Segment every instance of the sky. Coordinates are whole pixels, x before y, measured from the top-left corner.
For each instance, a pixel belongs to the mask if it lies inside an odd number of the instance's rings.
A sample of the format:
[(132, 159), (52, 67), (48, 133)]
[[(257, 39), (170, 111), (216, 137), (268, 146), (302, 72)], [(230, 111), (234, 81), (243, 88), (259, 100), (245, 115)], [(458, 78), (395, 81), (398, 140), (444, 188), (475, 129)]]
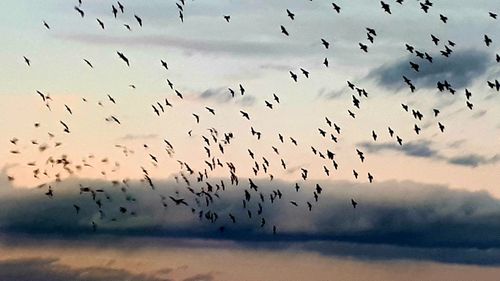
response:
[[(430, 7), (425, 1), (406, 0), (401, 4), (388, 0), (390, 15), (377, 0), (334, 1), (341, 8), (338, 14), (330, 2), (316, 0), (182, 1), (160, 0), (143, 1), (123, 0), (123, 13), (115, 0), (62, 1), (4, 1), (0, 3), (1, 62), (0, 77), (0, 280), (60, 280), (328, 280), (332, 275), (344, 280), (496, 280), (500, 258), (500, 190), (500, 92), (487, 84), (500, 78), (499, 21), (490, 15), (500, 13), (500, 3), (492, 0), (465, 1), (435, 0)], [(231, 185), (231, 164), (239, 183)], [(169, 197), (185, 199), (186, 204), (177, 204)], [(451, 85), (440, 92), (437, 82)], [(129, 65), (117, 55), (123, 53)], [(409, 62), (418, 64), (417, 72)], [(119, 9), (115, 18), (112, 7)]]

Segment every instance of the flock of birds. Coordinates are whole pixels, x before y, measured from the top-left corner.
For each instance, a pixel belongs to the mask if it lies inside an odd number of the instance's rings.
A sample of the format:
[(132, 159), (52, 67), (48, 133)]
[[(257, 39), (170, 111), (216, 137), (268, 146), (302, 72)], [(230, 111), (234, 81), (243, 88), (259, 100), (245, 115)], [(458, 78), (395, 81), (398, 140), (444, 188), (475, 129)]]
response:
[[(311, 211), (320, 199), (324, 187), (319, 184), (313, 184), (314, 190), (308, 190), (310, 198), (303, 203), (285, 198), (283, 190), (277, 189), (268, 192), (259, 187), (255, 178), (241, 179), (237, 173), (237, 163), (224, 161), (224, 154), (227, 146), (231, 145), (235, 135), (231, 132), (224, 132), (224, 128), (211, 128), (200, 137), (205, 151), (204, 167), (196, 168), (184, 161), (178, 159), (180, 169), (174, 179), (186, 188), (184, 197), (177, 191), (167, 195), (159, 194), (159, 204), (165, 208), (187, 207), (195, 216), (214, 224), (219, 231), (223, 232), (231, 224), (237, 223), (245, 218), (237, 216), (235, 211), (231, 210), (218, 211), (214, 206), (224, 195), (225, 190), (241, 186), (241, 200), (246, 219), (254, 221), (262, 228), (267, 227), (263, 209), (279, 200), (288, 201), (291, 207), (302, 208)], [(109, 164), (109, 158), (97, 159), (91, 154), (80, 162), (73, 161), (66, 155), (49, 157), (42, 165), (32, 161), (26, 165), (33, 167), (33, 177), (43, 181), (38, 187), (45, 189), (45, 195), (51, 198), (57, 195), (55, 185), (67, 176), (99, 163)], [(99, 213), (100, 220), (89, 221), (89, 225), (94, 231), (98, 231), (98, 225), (110, 221), (118, 220), (116, 216), (106, 216), (105, 206), (112, 201), (110, 193), (105, 189), (80, 184), (79, 191), (82, 196), (88, 196), (95, 204), (94, 211)], [(267, 176), (271, 182), (275, 178), (271, 172), (272, 160), (258, 151), (247, 149), (248, 155), (252, 164), (252, 172), (255, 177)], [(109, 211), (117, 214), (135, 216), (134, 204), (136, 200), (129, 190), (129, 179), (111, 181), (113, 188), (119, 187), (125, 196), (128, 205), (118, 206), (116, 210)], [(174, 95), (150, 105), (153, 114), (160, 116), (175, 105), (169, 98), (182, 102), (184, 96), (170, 80), (166, 79), (167, 85)], [(433, 63), (434, 58), (427, 52), (409, 44), (405, 44), (406, 51), (415, 58), (408, 62), (408, 67), (415, 72), (421, 71), (421, 65)], [(279, 133), (276, 137), (276, 144), (270, 145), (280, 162), (278, 166), (285, 171), (289, 168), (287, 160), (280, 156), (280, 145), (289, 144), (303, 150), (308, 145), (300, 144), (296, 138)], [(310, 145), (313, 155), (322, 159), (325, 164), (320, 168), (327, 177), (339, 168), (334, 149), (324, 151)], [(346, 110), (349, 117), (355, 118), (362, 103), (368, 100), (369, 92), (347, 80), (347, 88), (352, 91), (352, 107)], [(318, 136), (337, 144), (342, 131), (341, 125), (325, 117), (325, 128), (318, 128)], [(440, 53), (445, 58), (452, 57), (456, 43), (451, 40), (439, 38), (431, 33), (428, 38), (437, 46), (441, 48)], [(412, 108), (403, 102), (401, 108), (415, 119), (413, 130), (418, 135), (423, 130), (419, 122), (426, 118), (422, 109)], [(366, 42), (359, 42), (359, 47), (362, 53), (368, 53), (378, 34), (375, 28), (366, 27)], [(118, 0), (109, 10), (115, 20), (127, 13), (127, 8)], [(301, 166), (299, 170), (301, 180), (290, 187), (295, 192), (301, 192), (301, 185), (308, 180), (309, 170)], [(458, 91), (448, 80), (436, 81), (436, 86), (439, 91), (454, 94)], [(393, 14), (393, 5), (404, 5), (404, 0), (397, 0), (393, 3), (380, 1), (381, 13)], [(293, 83), (310, 77), (310, 71), (300, 67), (300, 73), (288, 71)], [(270, 111), (280, 105), (280, 96), (273, 94), (263, 102)], [(141, 167), (144, 184), (155, 190), (155, 182), (147, 168)], [(211, 173), (217, 169), (227, 169), (228, 180), (211, 181)], [(50, 111), (53, 103), (53, 97), (40, 91), (36, 91), (43, 105)], [(397, 144), (403, 146), (404, 141), (393, 128), (388, 127), (385, 134)], [(245, 87), (240, 83), (236, 89), (228, 88), (228, 94), (232, 98), (246, 95)], [(186, 4), (184, 0), (176, 3), (181, 23), (185, 21)], [(164, 139), (165, 152), (172, 158), (176, 157), (174, 145), (168, 140)], [(86, 17), (85, 4), (79, 0), (74, 9), (77, 16)], [(470, 89), (464, 89), (466, 107), (473, 111), (472, 94)], [(418, 88), (409, 77), (402, 75), (401, 83), (408, 86), (412, 93)], [(153, 166), (158, 165), (159, 157), (147, 151), (148, 145), (144, 144), (145, 157), (149, 158)], [(434, 4), (429, 0), (419, 1), (420, 9), (429, 14)], [(260, 140), (263, 133), (251, 125), (247, 136)], [(22, 153), (18, 145), (19, 139), (12, 137), (10, 153), (15, 154)], [(127, 67), (132, 63), (124, 52), (116, 51), (117, 56)], [(72, 130), (65, 120), (60, 120), (61, 133), (72, 134)], [(37, 146), (40, 153), (48, 150), (51, 146), (32, 140), (32, 144)], [(499, 80), (487, 81), (487, 87), (500, 92)], [(359, 147), (354, 152), (358, 157), (363, 164), (367, 155)], [(133, 18), (139, 28), (148, 23), (135, 13)], [(292, 25), (297, 15), (288, 9), (283, 9)], [(281, 25), (279, 29), (285, 37), (294, 36), (285, 25)], [(207, 116), (216, 115), (217, 109), (207, 106), (199, 110), (208, 112)], [(53, 141), (53, 147), (61, 146), (56, 134), (49, 132), (49, 136)], [(493, 44), (493, 39), (485, 33), (483, 42), (487, 48)], [(202, 113), (193, 112), (192, 116), (197, 124), (202, 123)], [(323, 38), (318, 38), (318, 42), (327, 50), (332, 44)], [(249, 121), (253, 120), (250, 112), (240, 110), (241, 117)], [(332, 2), (333, 13), (342, 14), (343, 8), (337, 4)], [(116, 145), (126, 155), (135, 152), (124, 145)], [(122, 124), (118, 117), (111, 115), (105, 121)], [(105, 30), (106, 26), (103, 20), (96, 18), (98, 28)], [(381, 133), (373, 130), (370, 135), (375, 143)], [(75, 215), (79, 215), (82, 208), (79, 204), (73, 204)], [(439, 108), (434, 108), (430, 118), (437, 118), (440, 113)], [(274, 234), (278, 232), (278, 224), (271, 224), (269, 230)], [(439, 131), (444, 133), (446, 128), (443, 123), (436, 121)], [(114, 104), (118, 102), (113, 96), (107, 94), (107, 102)], [(376, 177), (369, 171), (365, 178), (371, 183)], [(363, 176), (355, 169), (351, 169), (355, 180)], [(353, 198), (347, 203), (356, 209), (359, 203)], [(449, 20), (448, 16), (440, 14), (439, 18), (445, 25)], [(168, 63), (164, 60), (159, 60), (160, 66), (168, 70)], [(231, 23), (231, 15), (222, 15), (222, 20)], [(29, 68), (32, 64), (32, 60), (25, 56), (24, 61)], [(64, 108), (71, 116), (73, 112), (69, 105), (64, 104)], [(491, 11), (488, 16), (493, 20), (497, 20), (497, 14)], [(82, 59), (90, 68), (94, 67), (90, 60)], [(50, 31), (51, 25), (43, 20), (43, 26)], [(325, 57), (323, 63), (325, 67), (329, 67), (329, 59)], [(132, 31), (132, 24), (123, 24), (126, 29)], [(121, 165), (115, 161), (112, 172)], [(52, 171), (62, 168), (62, 172), (52, 173)], [(500, 57), (497, 53), (495, 60), (500, 63)], [(192, 137), (192, 129), (186, 133)], [(8, 180), (13, 181), (14, 177), (9, 175)], [(40, 123), (35, 123), (35, 127), (40, 127)], [(136, 85), (128, 85), (134, 89)]]

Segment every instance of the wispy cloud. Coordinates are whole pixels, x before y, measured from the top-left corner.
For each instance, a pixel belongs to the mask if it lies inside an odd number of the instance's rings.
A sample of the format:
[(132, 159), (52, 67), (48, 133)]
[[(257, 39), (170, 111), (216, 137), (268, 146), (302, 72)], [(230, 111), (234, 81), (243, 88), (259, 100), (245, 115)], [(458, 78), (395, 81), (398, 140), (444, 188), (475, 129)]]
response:
[[(486, 165), (494, 164), (500, 161), (500, 155), (496, 154), (492, 157), (488, 157), (473, 153), (464, 155), (446, 156), (441, 153), (432, 147), (433, 143), (427, 140), (406, 143), (401, 146), (393, 143), (379, 143), (363, 142), (358, 145), (364, 148), (369, 152), (374, 153), (379, 153), (383, 151), (393, 151), (400, 152), (407, 156), (423, 158), (428, 158), (433, 160), (444, 161), (450, 164), (462, 166), (475, 167)], [(449, 145), (455, 148), (463, 142), (460, 141)]]

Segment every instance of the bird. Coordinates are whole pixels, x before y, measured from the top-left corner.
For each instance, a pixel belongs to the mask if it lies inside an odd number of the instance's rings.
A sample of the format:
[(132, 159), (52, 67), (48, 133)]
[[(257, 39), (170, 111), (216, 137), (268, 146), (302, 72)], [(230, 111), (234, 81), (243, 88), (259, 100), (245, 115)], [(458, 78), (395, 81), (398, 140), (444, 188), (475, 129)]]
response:
[(289, 34), (285, 27), (282, 25), (281, 26), (281, 33), (282, 33), (287, 36), (289, 36)]
[(88, 60), (87, 59), (83, 59), (86, 64), (90, 67), (93, 68), (93, 67), (92, 63)]
[(321, 41), (323, 45), (326, 49), (328, 49), (330, 44), (329, 42), (322, 38), (321, 37)]
[(335, 3), (332, 3), (333, 9), (338, 13), (340, 13), (341, 9), (342, 8)]
[(25, 63), (29, 66), (31, 66), (31, 62), (30, 59), (29, 59), (25, 56), (23, 56)]
[(289, 71), (291, 77), (296, 83), (298, 78), (296, 74), (291, 71)]
[(492, 42), (492, 40), (489, 36), (485, 34), (484, 37), (484, 41), (487, 47), (489, 47)]
[(120, 59), (121, 59), (128, 65), (126, 66), (130, 66), (129, 59), (122, 53), (118, 51), (117, 52), (117, 53)]
[(354, 199), (351, 199), (351, 203), (354, 209), (355, 209), (358, 204)]
[(166, 62), (164, 60), (160, 60), (163, 67), (167, 70), (168, 70), (168, 66)]
[(226, 21), (227, 22), (229, 23), (230, 22), (230, 18), (232, 18), (228, 15), (224, 15), (223, 17)]
[(96, 18), (97, 21), (101, 28), (104, 30), (105, 28), (104, 24), (100, 19)]
[(187, 202), (185, 202), (185, 199), (181, 198), (175, 198), (171, 196), (168, 197), (177, 205), (184, 204), (182, 205), (188, 206)]
[(286, 9), (287, 15), (291, 20), (294, 20), (295, 18), (295, 14), (290, 11), (291, 10)]
[(82, 18), (83, 18), (85, 14), (83, 10), (82, 10), (77, 6), (75, 6), (74, 9), (79, 13)]
[(448, 17), (444, 16), (445, 15), (440, 14), (440, 20), (444, 23), (446, 24), (448, 20)]
[(386, 13), (391, 14), (390, 5), (382, 1), (380, 1), (382, 9), (386, 12)]
[(45, 21), (43, 21), (43, 24), (46, 29), (50, 30), (50, 28), (49, 24)]
[(445, 127), (442, 123), (438, 122), (438, 125), (441, 132), (444, 132)]
[(359, 43), (359, 45), (360, 49), (364, 51), (366, 54), (368, 51), (368, 46), (362, 43)]
[(139, 16), (135, 15), (134, 16), (137, 21), (140, 27), (141, 26), (142, 28), (143, 24), (142, 20)]
[(112, 5), (112, 12), (114, 16), (115, 20), (117, 17), (117, 15), (118, 11), (114, 5)]

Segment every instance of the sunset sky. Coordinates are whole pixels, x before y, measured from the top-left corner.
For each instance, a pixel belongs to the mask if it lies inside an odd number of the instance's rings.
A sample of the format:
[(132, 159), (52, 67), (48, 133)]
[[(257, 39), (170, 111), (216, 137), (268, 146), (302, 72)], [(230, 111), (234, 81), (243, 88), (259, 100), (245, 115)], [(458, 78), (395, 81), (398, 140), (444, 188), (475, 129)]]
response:
[[(492, 0), (465, 1), (435, 0), (430, 7), (425, 1), (406, 0), (401, 4), (389, 0), (391, 15), (383, 10), (379, 0), (334, 1), (342, 9), (337, 14), (331, 2), (315, 0), (223, 0), (147, 1), (121, 0), (125, 11), (121, 12), (116, 0), (74, 0), (23, 1), (5, 0), (0, 2), (0, 28), (2, 48), (0, 55), (0, 136), (0, 280), (337, 280), (496, 280), (500, 272), (500, 92), (487, 84), (500, 78), (500, 17), (500, 2)], [(188, 190), (203, 191), (224, 181), (226, 190), (214, 191), (215, 203), (207, 207), (204, 197)], [(239, 184), (231, 186), (228, 162), (235, 165)], [(218, 214), (216, 223), (198, 217), (199, 211)], [(446, 81), (454, 93), (438, 90), (437, 83)], [(98, 191), (96, 198), (79, 190), (82, 186)], [(188, 206), (177, 205), (168, 197), (185, 198)], [(367, 98), (348, 87), (348, 82), (367, 92)], [(246, 209), (242, 206), (246, 189), (252, 193)], [(373, 44), (367, 38), (367, 27), (376, 31)], [(317, 183), (324, 189), (316, 203), (314, 194)], [(272, 203), (269, 198), (279, 190), (284, 197)], [(222, 162), (212, 172), (208, 167), (212, 160)], [(235, 135), (229, 144), (222, 142), (226, 133)], [(326, 157), (328, 151), (332, 151), (338, 168)], [(415, 51), (425, 53), (433, 62), (417, 57)], [(413, 93), (402, 76), (409, 78), (416, 89)], [(264, 213), (256, 214), (260, 194)], [(117, 51), (127, 56), (130, 66), (118, 57)], [(198, 182), (196, 178), (206, 170), (209, 177)], [(258, 191), (249, 189), (249, 179), (256, 183)], [(421, 121), (413, 117), (412, 110), (423, 114)], [(410, 67), (410, 62), (420, 65), (418, 73)], [(452, 49), (448, 58), (441, 54), (445, 48)], [(252, 128), (262, 134), (260, 139), (250, 133)], [(368, 52), (361, 51), (359, 42), (368, 46)], [(302, 177), (302, 168), (309, 172), (306, 181)], [(228, 214), (236, 216), (238, 223), (232, 223)], [(327, 119), (341, 128), (339, 134)], [(280, 26), (285, 27), (290, 36), (283, 35)], [(291, 77), (290, 72), (298, 75), (297, 83)], [(486, 36), (492, 40), (488, 47), (484, 41)], [(440, 38), (436, 45), (430, 35)], [(143, 19), (141, 27), (134, 15)], [(415, 48), (410, 54), (405, 44)], [(195, 171), (190, 176), (186, 164)], [(310, 72), (307, 79), (300, 69)], [(362, 163), (357, 150), (365, 155)], [(119, 10), (114, 18), (112, 6)], [(248, 121), (240, 111), (250, 114)], [(321, 38), (330, 43), (326, 49)], [(216, 110), (214, 116), (205, 107)], [(414, 126), (422, 129), (417, 135)]]

